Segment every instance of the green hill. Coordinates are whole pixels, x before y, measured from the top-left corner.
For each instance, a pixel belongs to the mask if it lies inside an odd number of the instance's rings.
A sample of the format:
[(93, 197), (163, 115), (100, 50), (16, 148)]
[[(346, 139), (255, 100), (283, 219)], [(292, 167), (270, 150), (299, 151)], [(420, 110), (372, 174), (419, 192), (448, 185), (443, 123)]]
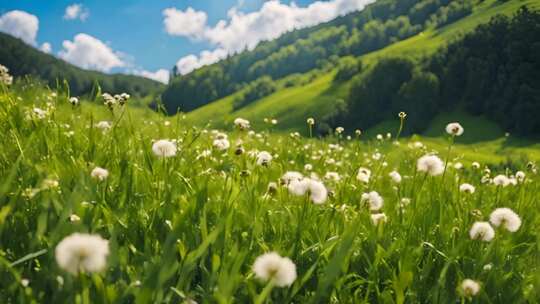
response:
[[(367, 76), (377, 63), (384, 59), (398, 57), (405, 57), (409, 58), (422, 68), (427, 58), (438, 54), (440, 50), (450, 42), (456, 42), (466, 33), (473, 31), (480, 24), (484, 24), (497, 15), (512, 15), (525, 5), (531, 10), (537, 10), (540, 6), (539, 1), (511, 1), (501, 2), (493, 1), (483, 1), (474, 6), (470, 14), (454, 22), (441, 27), (431, 27), (413, 36), (391, 44), (384, 48), (357, 57), (363, 64), (362, 72), (353, 80), (338, 82), (332, 81), (339, 68), (328, 69), (314, 74), (318, 76), (310, 83), (288, 87), (283, 87), (269, 96), (260, 99), (244, 107), (234, 110), (234, 102), (240, 93), (238, 92), (203, 106), (187, 114), (188, 121), (200, 125), (210, 123), (214, 126), (221, 127), (229, 123), (236, 117), (243, 117), (250, 120), (256, 125), (262, 125), (265, 117), (277, 118), (280, 122), (275, 128), (283, 130), (305, 131), (305, 117), (313, 117), (319, 121), (323, 120), (327, 114), (336, 108), (336, 102), (340, 100), (348, 100), (350, 93), (351, 82), (362, 83), (362, 77)], [(477, 117), (487, 125), (493, 127), (485, 130), (498, 135), (502, 134), (501, 125), (495, 124), (485, 117)], [(478, 134), (473, 138), (491, 138), (488, 134), (482, 136)], [(377, 126), (369, 126), (375, 130), (367, 133), (376, 134)], [(275, 81), (279, 84), (285, 82), (286, 78)], [(534, 75), (538, 75), (538, 69), (533, 68)], [(476, 117), (482, 113), (473, 113), (472, 117)], [(429, 127), (425, 128), (425, 133), (429, 135)], [(371, 111), (366, 111), (366, 115), (372, 115)], [(384, 119), (378, 122), (385, 124)], [(435, 119), (434, 124), (439, 120)], [(338, 120), (338, 124), (343, 122)], [(342, 56), (341, 61), (345, 60)]]
[(95, 83), (99, 83), (103, 91), (117, 93), (126, 92), (139, 97), (148, 95), (162, 90), (164, 85), (156, 81), (139, 76), (119, 74), (106, 74), (95, 71), (84, 70), (48, 54), (42, 52), (28, 45), (21, 40), (4, 33), (0, 33), (0, 64), (9, 68), (11, 75), (18, 77), (29, 75), (35, 76), (43, 80), (51, 86), (56, 86), (57, 80), (67, 80), (73, 95), (77, 96), (90, 93), (95, 85)]

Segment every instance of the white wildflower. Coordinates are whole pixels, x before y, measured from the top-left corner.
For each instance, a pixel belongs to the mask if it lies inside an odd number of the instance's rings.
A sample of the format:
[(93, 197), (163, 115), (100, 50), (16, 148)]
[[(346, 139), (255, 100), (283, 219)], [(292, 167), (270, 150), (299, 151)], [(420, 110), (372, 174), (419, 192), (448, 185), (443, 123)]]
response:
[(102, 130), (105, 131), (111, 128), (111, 123), (107, 121), (101, 121), (96, 124), (96, 126), (97, 128)]
[(369, 169), (361, 167), (362, 168), (359, 168), (357, 175), (357, 180), (358, 180), (364, 183), (368, 183), (371, 176), (371, 172)]
[(460, 136), (463, 134), (464, 130), (462, 126), (458, 123), (456, 122), (452, 122), (454, 123), (449, 123), (446, 127), (446, 132), (451, 135), (454, 136)]
[(460, 291), (463, 296), (469, 298), (473, 296), (477, 295), (481, 288), (479, 283), (471, 279), (464, 279), (460, 285)]
[(106, 180), (109, 174), (108, 170), (105, 169), (100, 167), (95, 167), (91, 172), (91, 177), (99, 180), (100, 181)]
[(495, 232), (492, 226), (487, 222), (475, 222), (469, 232), (469, 235), (471, 239), (476, 240), (480, 240), (488, 242), (492, 240), (495, 236)]
[(56, 261), (61, 268), (72, 274), (76, 275), (80, 272), (98, 272), (104, 270), (106, 266), (106, 259), (109, 253), (108, 241), (97, 235), (74, 233), (62, 240), (56, 247), (55, 252)]
[(258, 165), (267, 166), (269, 165), (273, 158), (271, 154), (269, 152), (265, 151), (262, 151), (258, 153), (256, 158), (256, 162)]
[(509, 208), (497, 208), (491, 213), (490, 217), (490, 221), (493, 226), (497, 227), (501, 226), (511, 232), (516, 232), (520, 228), (521, 224), (521, 220), (519, 216), (515, 212)]
[(494, 185), (499, 186), (505, 187), (509, 185), (510, 183), (510, 179), (505, 175), (500, 174), (500, 175), (495, 176), (492, 181)]
[(435, 155), (425, 155), (418, 159), (417, 164), (417, 170), (421, 172), (425, 172), (432, 176), (441, 175), (444, 171), (444, 164), (440, 158)]
[(227, 138), (223, 138), (219, 139), (220, 138), (213, 140), (213, 147), (220, 151), (222, 151), (226, 150), (230, 147), (230, 143)]
[(177, 147), (175, 143), (171, 141), (163, 139), (161, 139), (153, 143), (152, 148), (153, 153), (157, 156), (166, 158), (175, 156), (177, 152)]
[(460, 191), (465, 193), (469, 193), (471, 194), (475, 192), (475, 187), (473, 185), (466, 183), (464, 183), (460, 185), (459, 189)]
[(397, 184), (401, 183), (402, 179), (401, 175), (397, 171), (393, 171), (389, 173), (390, 178), (391, 178), (394, 183), (399, 183)]
[(376, 226), (387, 221), (387, 216), (383, 213), (379, 213), (375, 214), (371, 214), (371, 219), (373, 224)]
[(276, 286), (281, 287), (290, 286), (297, 279), (296, 266), (289, 258), (280, 256), (277, 252), (270, 252), (257, 257), (253, 265), (252, 269), (258, 279), (265, 281), (272, 281)]
[(241, 118), (236, 118), (234, 121), (234, 125), (240, 129), (241, 130), (245, 130), (250, 128), (250, 122), (248, 120)]
[(384, 202), (383, 198), (379, 195), (379, 193), (375, 191), (372, 191), (368, 193), (363, 193), (361, 197), (361, 202), (367, 202), (369, 205), (370, 210), (375, 211), (380, 210), (382, 207)]

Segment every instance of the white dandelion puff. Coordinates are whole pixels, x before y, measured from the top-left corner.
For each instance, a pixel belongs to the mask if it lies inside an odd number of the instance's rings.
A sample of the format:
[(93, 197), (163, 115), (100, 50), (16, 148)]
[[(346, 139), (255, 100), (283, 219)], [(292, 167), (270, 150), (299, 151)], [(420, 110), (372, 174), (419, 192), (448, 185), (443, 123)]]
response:
[(107, 121), (101, 121), (96, 124), (96, 126), (97, 128), (102, 130), (103, 131), (109, 130), (111, 127), (111, 123)]
[(432, 176), (436, 176), (442, 174), (444, 171), (444, 164), (440, 158), (435, 155), (425, 155), (418, 159), (417, 164), (417, 170), (421, 172), (425, 172)]
[(269, 165), (273, 158), (271, 154), (269, 152), (265, 151), (262, 151), (258, 153), (256, 158), (256, 162), (258, 165), (267, 166)]
[(369, 205), (370, 210), (375, 211), (377, 211), (381, 209), (384, 203), (384, 199), (380, 196), (378, 192), (374, 191), (372, 191), (368, 193), (363, 193), (361, 197), (361, 202), (367, 202)]
[(245, 130), (250, 128), (250, 122), (248, 120), (241, 118), (236, 118), (234, 121), (234, 125), (240, 129), (241, 130)]
[(487, 222), (475, 222), (471, 228), (469, 232), (469, 235), (471, 239), (476, 240), (481, 240), (487, 242), (491, 241), (494, 237), (495, 236), (495, 232), (492, 226)]
[(99, 167), (95, 167), (91, 172), (91, 177), (100, 181), (102, 181), (108, 178), (109, 174), (109, 171), (103, 168)]
[(325, 202), (329, 193), (323, 183), (314, 179), (310, 178), (304, 178), (300, 180), (295, 179), (290, 181), (287, 188), (293, 194), (297, 196), (302, 196), (307, 194), (312, 202), (316, 204), (321, 204)]
[(480, 284), (477, 282), (471, 279), (464, 279), (461, 283), (459, 289), (461, 294), (465, 297), (469, 298), (478, 294), (481, 288)]
[(293, 180), (298, 181), (303, 179), (303, 175), (301, 173), (294, 171), (287, 171), (280, 179), (281, 183), (285, 185), (289, 185)]
[(371, 218), (373, 225), (377, 226), (378, 225), (387, 221), (387, 216), (383, 213), (377, 213), (375, 214), (371, 214)]
[(397, 171), (393, 171), (389, 173), (389, 175), (393, 182), (398, 184), (401, 183), (402, 179), (401, 175)]
[(451, 123), (447, 124), (446, 128), (446, 132), (451, 135), (454, 136), (460, 136), (463, 134), (464, 130), (462, 126), (458, 123), (456, 122)]
[(371, 172), (369, 169), (361, 167), (361, 168), (358, 169), (357, 178), (360, 182), (367, 183), (368, 183), (371, 176)]
[(280, 256), (277, 252), (270, 252), (257, 257), (253, 265), (252, 269), (258, 279), (265, 281), (272, 281), (276, 286), (283, 287), (290, 286), (297, 279), (296, 266), (289, 258)]
[(59, 267), (76, 276), (79, 272), (98, 272), (104, 270), (106, 266), (106, 259), (109, 253), (109, 248), (108, 241), (97, 235), (75, 233), (63, 239), (56, 247), (55, 252), (55, 257)]
[(510, 179), (505, 175), (500, 174), (500, 175), (495, 176), (492, 181), (493, 184), (497, 186), (507, 187), (510, 183)]
[(466, 183), (464, 183), (459, 186), (460, 193), (461, 192), (467, 193), (471, 194), (475, 192), (475, 187), (473, 185)]
[(177, 147), (175, 143), (171, 141), (163, 139), (156, 141), (152, 146), (152, 150), (153, 152), (156, 156), (166, 158), (175, 156), (177, 152)]
[(511, 232), (516, 232), (520, 228), (521, 224), (521, 220), (519, 216), (515, 212), (509, 208), (497, 208), (491, 213), (490, 217), (490, 221), (493, 226), (497, 227), (501, 226)]
[(213, 141), (213, 147), (220, 151), (222, 151), (226, 150), (230, 147), (230, 143), (227, 138), (218, 138)]

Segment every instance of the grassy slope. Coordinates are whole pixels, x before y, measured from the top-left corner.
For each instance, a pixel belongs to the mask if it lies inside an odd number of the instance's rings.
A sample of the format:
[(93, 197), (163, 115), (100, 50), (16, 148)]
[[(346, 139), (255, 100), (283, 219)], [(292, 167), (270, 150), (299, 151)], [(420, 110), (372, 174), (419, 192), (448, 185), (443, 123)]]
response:
[[(252, 121), (255, 126), (260, 126), (265, 117), (277, 118), (280, 122), (276, 128), (286, 131), (292, 131), (305, 130), (304, 122), (307, 117), (319, 118), (331, 108), (336, 99), (344, 98), (347, 94), (348, 83), (337, 85), (331, 83), (335, 70), (322, 75), (311, 83), (304, 86), (283, 89), (246, 107), (236, 111), (232, 110), (233, 95), (224, 98), (207, 105), (187, 114), (188, 122), (200, 125), (209, 124), (215, 127), (222, 127), (226, 125), (236, 117), (243, 117)], [(514, 0), (503, 3), (493, 0), (487, 0), (476, 8), (472, 14), (456, 22), (438, 30), (429, 30), (380, 50), (362, 56), (364, 63), (368, 65), (383, 57), (403, 55), (408, 55), (418, 57), (427, 55), (434, 52), (446, 42), (464, 33), (473, 29), (479, 24), (487, 22), (493, 15), (504, 14), (510, 15), (523, 5), (536, 9), (540, 8), (540, 2), (533, 0)], [(490, 130), (500, 135), (500, 130), (495, 129)], [(486, 126), (495, 126), (487, 122)]]

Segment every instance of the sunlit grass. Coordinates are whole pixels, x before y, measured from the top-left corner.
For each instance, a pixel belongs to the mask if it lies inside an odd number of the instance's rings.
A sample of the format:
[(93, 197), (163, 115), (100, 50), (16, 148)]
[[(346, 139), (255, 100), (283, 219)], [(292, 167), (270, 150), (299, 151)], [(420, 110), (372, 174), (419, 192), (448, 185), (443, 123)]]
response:
[[(255, 124), (254, 132), (234, 130), (226, 125), (230, 148), (221, 152), (212, 146), (214, 138), (221, 136), (210, 130), (195, 127), (180, 116), (168, 118), (140, 108), (116, 106), (112, 112), (102, 105), (83, 100), (78, 108), (71, 106), (61, 91), (57, 96), (32, 84), (18, 85), (0, 94), (0, 129), (3, 141), (0, 151), (0, 225), (1, 303), (177, 303), (186, 301), (229, 303), (450, 303), (469, 300), (457, 289), (465, 278), (479, 281), (480, 291), (470, 300), (480, 303), (535, 302), (538, 288), (538, 179), (528, 158), (513, 157), (510, 163), (496, 149), (503, 149), (503, 143), (496, 141), (470, 146), (451, 142), (442, 128), (437, 139), (424, 138), (370, 140), (348, 139), (345, 134), (316, 139), (271, 133), (271, 125)], [(55, 247), (74, 232), (96, 234), (109, 241), (109, 253), (104, 271), (74, 275), (59, 266), (55, 258)], [(521, 217), (522, 225), (514, 234), (497, 227), (494, 240), (490, 242), (469, 239), (469, 231), (475, 221), (488, 221), (490, 213), (497, 207), (510, 207)], [(297, 278), (289, 285), (291, 276), (274, 284), (257, 279), (252, 266), (258, 256), (273, 250), (295, 263)], [(279, 180), (286, 171), (298, 171), (314, 180), (320, 177), (330, 194), (323, 204), (312, 204), (308, 196), (295, 196)], [(431, 176), (417, 170), (416, 162), (423, 155), (436, 152), (448, 165), (443, 175)], [(176, 156), (165, 158), (156, 155), (151, 145), (158, 139), (175, 140), (178, 149)], [(525, 172), (525, 180), (506, 187), (496, 187), (488, 181), (500, 174), (514, 176), (519, 169)], [(361, 194), (376, 190), (384, 200), (382, 209), (369, 211)], [(266, 150), (274, 157), (266, 166), (258, 165), (253, 155)], [(356, 179), (360, 166), (369, 169), (372, 174), (367, 184)], [(97, 166), (106, 169), (109, 175), (101, 180), (90, 175)], [(375, 226), (370, 214), (384, 212), (387, 221)], [(477, 190), (471, 194), (459, 192), (462, 183), (472, 184)], [(34, 107), (47, 110), (45, 117), (27, 116)], [(395, 169), (403, 178), (400, 184), (393, 183), (388, 174)], [(111, 128), (103, 131), (96, 126), (99, 121), (111, 121)], [(339, 182), (322, 178), (329, 172), (338, 173)], [(473, 162), (480, 162), (480, 168), (473, 168)], [(411, 199), (406, 206), (403, 198)]]

